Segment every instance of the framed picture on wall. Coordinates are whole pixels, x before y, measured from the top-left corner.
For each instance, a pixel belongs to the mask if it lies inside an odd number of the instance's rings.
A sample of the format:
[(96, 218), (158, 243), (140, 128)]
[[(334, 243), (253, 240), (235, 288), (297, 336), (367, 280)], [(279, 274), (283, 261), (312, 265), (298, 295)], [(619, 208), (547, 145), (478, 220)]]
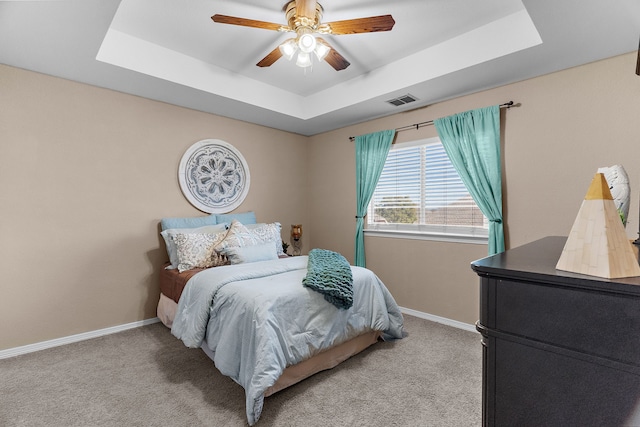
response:
[(232, 211), (242, 203), (248, 193), (250, 185), (250, 173), (246, 161), (240, 152), (230, 144), (224, 141), (216, 139), (207, 139), (194, 143), (184, 154), (179, 164), (178, 177), (181, 190), (189, 202), (201, 211), (209, 213), (226, 213)]

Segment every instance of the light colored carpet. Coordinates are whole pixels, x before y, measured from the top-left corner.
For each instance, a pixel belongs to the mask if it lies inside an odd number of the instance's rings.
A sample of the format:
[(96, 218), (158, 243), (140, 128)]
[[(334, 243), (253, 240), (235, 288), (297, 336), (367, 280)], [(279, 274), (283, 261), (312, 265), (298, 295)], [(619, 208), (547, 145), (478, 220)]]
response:
[[(7, 359), (0, 360), (0, 426), (246, 426), (244, 390), (230, 379), (221, 375), (201, 349), (187, 349), (160, 323), (107, 336)], [(392, 343), (380, 342), (331, 370), (325, 371), (265, 399), (262, 417), (256, 426), (368, 426), (476, 426), (481, 424), (481, 378), (482, 354), (480, 335), (410, 316), (404, 316), (409, 337)]]

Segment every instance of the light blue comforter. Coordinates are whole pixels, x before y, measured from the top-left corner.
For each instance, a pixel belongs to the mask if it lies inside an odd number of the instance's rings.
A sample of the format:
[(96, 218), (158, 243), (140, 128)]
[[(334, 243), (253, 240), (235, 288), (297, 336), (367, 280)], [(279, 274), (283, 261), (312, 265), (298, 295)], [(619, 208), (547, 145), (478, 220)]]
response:
[(364, 268), (352, 266), (354, 285), (354, 304), (349, 310), (339, 309), (325, 300), (321, 294), (303, 286), (302, 281), (307, 272), (307, 256), (300, 256), (276, 260), (211, 268), (198, 273), (190, 279), (181, 296), (171, 332), (189, 347), (200, 347), (206, 337), (206, 344), (214, 353), (214, 363), (221, 373), (230, 377), (245, 388), (247, 420), (251, 426), (257, 422), (261, 414), (265, 391), (275, 383), (286, 367), (304, 360), (324, 350), (370, 330), (383, 331), (384, 340), (397, 339), (404, 337), (402, 314), (392, 296), (375, 274)]

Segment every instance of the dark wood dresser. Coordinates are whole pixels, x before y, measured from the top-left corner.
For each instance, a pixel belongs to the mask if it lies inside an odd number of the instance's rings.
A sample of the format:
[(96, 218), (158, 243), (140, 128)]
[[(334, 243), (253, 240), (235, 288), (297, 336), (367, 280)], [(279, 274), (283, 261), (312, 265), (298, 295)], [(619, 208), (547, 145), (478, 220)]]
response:
[(566, 237), (548, 237), (502, 253), (473, 262), (471, 267), (480, 277), (480, 318), (476, 327), (482, 335), (483, 349), (483, 426), (640, 426), (640, 277), (620, 279), (606, 279), (556, 270), (556, 265), (566, 241)]

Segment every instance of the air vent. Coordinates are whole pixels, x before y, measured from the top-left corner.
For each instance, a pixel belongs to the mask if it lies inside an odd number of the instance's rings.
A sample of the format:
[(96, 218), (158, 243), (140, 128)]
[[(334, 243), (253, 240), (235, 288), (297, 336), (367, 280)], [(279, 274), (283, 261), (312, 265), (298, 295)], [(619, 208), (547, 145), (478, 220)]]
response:
[(405, 104), (413, 102), (417, 100), (417, 98), (412, 95), (408, 94), (402, 96), (386, 101), (386, 102), (397, 107)]

